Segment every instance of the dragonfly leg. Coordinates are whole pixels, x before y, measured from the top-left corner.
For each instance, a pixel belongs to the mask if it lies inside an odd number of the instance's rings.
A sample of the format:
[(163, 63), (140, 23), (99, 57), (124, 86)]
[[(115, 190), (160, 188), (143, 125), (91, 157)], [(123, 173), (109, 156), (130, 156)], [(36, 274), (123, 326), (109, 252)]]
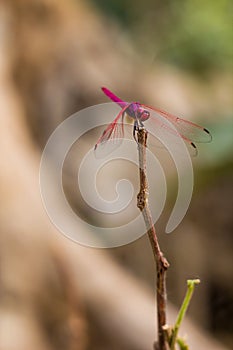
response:
[(140, 130), (144, 128), (144, 125), (142, 121), (138, 118), (137, 117), (136, 122), (135, 120), (137, 130)]
[(133, 131), (133, 136), (134, 140), (138, 143), (137, 139), (136, 138), (136, 133), (139, 129), (140, 130), (144, 128), (144, 125), (142, 121), (141, 120), (137, 118), (134, 122)]
[(136, 132), (138, 129), (137, 120), (134, 121), (133, 132), (133, 137), (136, 142), (137, 142), (136, 136)]
[(144, 125), (142, 121), (140, 119), (139, 122), (139, 127), (140, 129), (144, 128)]

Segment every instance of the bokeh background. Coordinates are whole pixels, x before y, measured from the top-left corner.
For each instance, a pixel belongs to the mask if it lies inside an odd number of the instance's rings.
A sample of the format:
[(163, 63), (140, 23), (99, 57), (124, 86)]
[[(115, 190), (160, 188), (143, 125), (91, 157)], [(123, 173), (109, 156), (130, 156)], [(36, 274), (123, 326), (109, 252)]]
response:
[[(187, 278), (201, 278), (201, 284), (196, 291), (182, 330), (192, 349), (232, 349), (233, 320), (232, 247), (233, 220), (232, 153), (233, 146), (232, 89), (232, 49), (233, 36), (231, 18), (232, 4), (231, 0), (159, 1), (145, 0), (136, 4), (133, 0), (88, 0), (7, 0), (0, 3), (0, 143), (1, 147), (0, 170), (0, 350), (38, 349), (59, 350), (151, 349), (155, 337), (154, 272), (153, 256), (146, 236), (127, 246), (107, 250), (98, 250), (80, 246), (63, 237), (49, 221), (41, 201), (38, 182), (40, 156), (47, 139), (61, 121), (82, 108), (108, 101), (99, 88), (105, 85), (127, 100), (138, 100), (164, 109), (204, 125), (212, 132), (213, 140), (211, 144), (201, 145), (198, 157), (194, 159), (195, 185), (192, 203), (182, 224), (170, 235), (164, 235), (164, 228), (173, 204), (177, 187), (175, 171), (168, 173), (170, 188), (165, 210), (156, 225), (162, 248), (171, 265), (168, 275), (169, 323), (173, 320), (184, 295)], [(74, 209), (88, 220), (90, 214), (74, 190), (74, 171), (72, 161), (68, 161), (63, 183)], [(77, 145), (72, 159), (79, 158), (87, 144), (95, 144), (98, 132)], [(107, 175), (105, 185), (112, 184)], [(126, 173), (132, 177), (130, 166)]]

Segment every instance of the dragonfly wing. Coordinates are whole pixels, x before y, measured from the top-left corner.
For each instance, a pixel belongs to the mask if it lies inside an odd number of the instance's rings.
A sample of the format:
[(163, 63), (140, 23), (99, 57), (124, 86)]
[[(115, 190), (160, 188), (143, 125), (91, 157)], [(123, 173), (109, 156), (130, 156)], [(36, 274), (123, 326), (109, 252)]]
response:
[(185, 141), (196, 142), (209, 142), (213, 139), (209, 131), (203, 127), (198, 125), (194, 123), (173, 115), (165, 111), (148, 106), (145, 105), (144, 107), (153, 111), (170, 121), (175, 127), (178, 132)]
[(124, 136), (124, 113), (128, 106), (128, 105), (124, 107), (113, 121), (114, 122), (110, 123), (104, 131), (102, 135), (98, 140), (96, 144), (94, 149), (96, 158), (103, 158), (110, 154), (112, 152), (122, 144)]
[[(154, 132), (148, 131), (148, 128), (147, 130), (149, 135), (148, 140), (148, 147), (154, 152), (158, 151), (156, 150), (161, 150), (170, 149), (174, 150), (174, 146), (178, 145), (177, 146), (176, 149), (180, 144), (178, 141), (181, 136), (177, 133), (175, 138), (171, 139), (173, 140), (165, 143), (161, 140), (164, 140), (164, 137), (167, 133), (167, 135), (171, 135), (171, 131), (170, 130), (165, 131), (165, 133), (163, 129), (163, 137), (160, 138), (158, 135), (155, 136)], [(193, 157), (197, 156), (198, 152), (198, 150), (196, 146), (193, 142), (185, 140), (183, 140), (188, 150), (189, 154)], [(167, 138), (168, 140), (171, 138)], [(160, 127), (159, 124), (158, 127)]]
[(156, 110), (148, 106), (142, 106), (150, 112), (150, 118), (145, 121), (145, 126), (150, 135), (148, 142), (150, 148), (157, 148), (170, 147), (170, 146), (174, 149), (179, 149), (179, 138), (182, 138), (186, 145), (191, 156), (197, 156), (197, 148), (193, 141), (187, 137), (180, 133), (180, 132), (173, 123), (170, 123), (170, 120), (162, 115)]

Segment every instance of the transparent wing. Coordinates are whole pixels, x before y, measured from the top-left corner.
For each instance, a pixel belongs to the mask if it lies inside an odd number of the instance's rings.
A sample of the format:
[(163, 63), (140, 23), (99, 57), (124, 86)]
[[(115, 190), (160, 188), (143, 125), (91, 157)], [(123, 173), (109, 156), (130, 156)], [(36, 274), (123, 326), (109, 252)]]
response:
[(122, 144), (124, 136), (124, 117), (125, 113), (124, 113), (128, 106), (128, 105), (124, 107), (113, 121), (114, 122), (110, 123), (104, 131), (102, 135), (98, 140), (94, 148), (96, 158), (103, 158), (110, 154), (112, 152)]
[(205, 128), (194, 123), (173, 115), (165, 111), (149, 106), (143, 105), (146, 109), (150, 109), (167, 119), (174, 125), (178, 132), (182, 137), (185, 140), (187, 140), (195, 142), (211, 142), (212, 138), (212, 137), (209, 131)]
[[(197, 148), (194, 142), (210, 142), (212, 139), (210, 132), (206, 129), (194, 123), (181, 118), (175, 116), (165, 111), (160, 110), (150, 106), (142, 105), (145, 109), (149, 110), (151, 115), (149, 119), (150, 128), (154, 129), (158, 133), (159, 128), (160, 132), (175, 135), (182, 138), (185, 142), (189, 151), (192, 156), (196, 156), (198, 152), (197, 153)], [(166, 121), (163, 122), (163, 118), (167, 119), (175, 128), (175, 129), (171, 126), (167, 125)]]

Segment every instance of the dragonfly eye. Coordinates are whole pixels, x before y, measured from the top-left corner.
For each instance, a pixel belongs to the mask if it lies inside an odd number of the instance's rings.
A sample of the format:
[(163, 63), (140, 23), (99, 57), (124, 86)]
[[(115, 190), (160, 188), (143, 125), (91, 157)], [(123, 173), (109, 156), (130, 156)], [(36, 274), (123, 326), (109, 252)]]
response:
[(150, 112), (146, 110), (144, 110), (141, 115), (140, 119), (142, 120), (140, 121), (144, 121), (147, 120), (150, 116)]

